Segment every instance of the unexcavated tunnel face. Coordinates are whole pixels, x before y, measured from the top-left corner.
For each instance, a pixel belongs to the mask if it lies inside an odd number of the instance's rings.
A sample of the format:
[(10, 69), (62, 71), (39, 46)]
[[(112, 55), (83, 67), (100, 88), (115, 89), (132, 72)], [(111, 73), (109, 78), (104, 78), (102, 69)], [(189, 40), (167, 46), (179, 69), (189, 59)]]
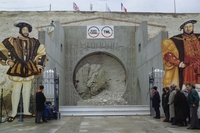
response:
[(96, 53), (89, 55), (81, 60), (77, 66), (75, 70), (74, 79), (74, 85), (77, 91), (82, 98), (83, 99), (82, 101), (78, 101), (77, 105), (122, 105), (126, 104), (126, 102), (122, 97), (125, 91), (125, 81), (126, 76), (125, 75), (125, 71), (122, 65), (123, 64), (120, 64), (118, 60), (111, 56), (105, 53)]

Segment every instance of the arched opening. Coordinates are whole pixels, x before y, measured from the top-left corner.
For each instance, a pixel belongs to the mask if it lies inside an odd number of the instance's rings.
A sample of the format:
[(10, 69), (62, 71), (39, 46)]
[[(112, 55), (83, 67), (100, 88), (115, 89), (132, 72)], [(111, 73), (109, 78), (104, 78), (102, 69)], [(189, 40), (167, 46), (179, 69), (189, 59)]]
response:
[(75, 67), (73, 80), (76, 90), (83, 100), (79, 101), (78, 101), (77, 105), (122, 105), (126, 104), (126, 102), (123, 97), (122, 97), (125, 91), (126, 87), (126, 71), (124, 66), (120, 60), (116, 57), (115, 56), (105, 52), (95, 52), (90, 54), (89, 54), (82, 58)]

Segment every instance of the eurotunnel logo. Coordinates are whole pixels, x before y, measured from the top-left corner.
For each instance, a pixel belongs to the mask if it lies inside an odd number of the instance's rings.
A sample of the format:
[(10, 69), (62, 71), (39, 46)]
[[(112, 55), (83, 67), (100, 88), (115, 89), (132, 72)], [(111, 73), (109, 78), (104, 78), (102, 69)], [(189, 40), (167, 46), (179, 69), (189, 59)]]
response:
[(100, 32), (99, 28), (95, 26), (91, 26), (88, 30), (88, 34), (91, 38), (95, 38), (99, 36)]
[(114, 38), (114, 26), (87, 26), (87, 38), (89, 39), (93, 39), (102, 38), (107, 39)]

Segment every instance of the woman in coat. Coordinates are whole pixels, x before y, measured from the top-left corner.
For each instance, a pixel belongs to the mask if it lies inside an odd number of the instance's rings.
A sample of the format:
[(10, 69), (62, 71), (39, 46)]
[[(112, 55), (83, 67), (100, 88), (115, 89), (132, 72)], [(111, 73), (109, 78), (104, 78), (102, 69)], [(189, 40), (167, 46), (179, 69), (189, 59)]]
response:
[(175, 89), (176, 85), (171, 85), (170, 88), (169, 103), (168, 101), (170, 112), (170, 120), (171, 118), (170, 123), (171, 121), (173, 126), (174, 125), (176, 124), (175, 117), (174, 104), (174, 98), (176, 93)]
[(175, 90), (176, 90), (176, 94), (174, 100), (175, 114), (175, 118), (177, 121), (177, 125), (180, 126), (187, 126), (186, 118), (187, 116), (186, 102), (186, 98), (184, 94), (184, 92), (183, 94), (180, 90), (180, 88), (176, 87)]

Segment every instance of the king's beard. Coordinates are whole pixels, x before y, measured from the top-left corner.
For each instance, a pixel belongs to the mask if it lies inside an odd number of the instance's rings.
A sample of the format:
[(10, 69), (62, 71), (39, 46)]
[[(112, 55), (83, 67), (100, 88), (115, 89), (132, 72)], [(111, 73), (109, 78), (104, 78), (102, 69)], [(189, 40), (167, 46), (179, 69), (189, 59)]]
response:
[(21, 36), (25, 37), (26, 38), (30, 37), (29, 36), (28, 32), (26, 35), (22, 33)]
[(187, 35), (190, 35), (194, 33), (194, 31), (193, 31), (189, 33), (187, 33), (184, 31), (183, 33)]

